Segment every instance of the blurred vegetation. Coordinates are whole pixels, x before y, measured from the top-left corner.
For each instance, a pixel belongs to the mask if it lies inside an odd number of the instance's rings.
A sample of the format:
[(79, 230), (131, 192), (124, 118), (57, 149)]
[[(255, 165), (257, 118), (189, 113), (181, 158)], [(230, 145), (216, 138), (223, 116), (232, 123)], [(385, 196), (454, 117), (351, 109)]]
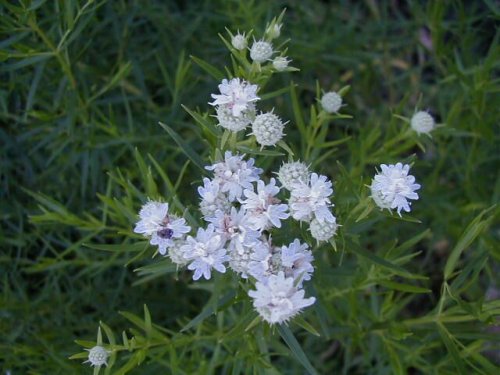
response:
[[(498, 316), (500, 312), (499, 241), (500, 156), (499, 152), (499, 7), (495, 1), (272, 1), (88, 1), (0, 0), (0, 214), (0, 272), (2, 280), (0, 311), (0, 362), (3, 370), (16, 374), (87, 374), (93, 370), (67, 358), (80, 350), (74, 339), (93, 340), (100, 320), (108, 341), (112, 331), (147, 340), (150, 349), (118, 355), (116, 369), (129, 360), (132, 374), (303, 373), (302, 363), (310, 362), (319, 373), (369, 374), (494, 374), (499, 366)], [(180, 105), (204, 110), (218, 82), (193, 62), (192, 55), (222, 69), (229, 64), (228, 53), (217, 34), (230, 30), (263, 30), (265, 23), (286, 8), (284, 35), (290, 39), (288, 54), (300, 72), (278, 76), (266, 90), (282, 88), (291, 78), (297, 86), (285, 95), (265, 102), (266, 109), (278, 108), (282, 118), (308, 123), (308, 109), (315, 103), (317, 81), (324, 90), (351, 85), (343, 111), (354, 119), (334, 121), (325, 142), (347, 139), (344, 144), (314, 145), (315, 169), (331, 177), (335, 184), (336, 214), (344, 228), (337, 239), (337, 252), (327, 245), (315, 250), (316, 270), (311, 292), (320, 299), (299, 324), (290, 324), (298, 341), (262, 324), (247, 333), (249, 301), (237, 294), (235, 305), (226, 308), (233, 295), (222, 297), (220, 287), (232, 277), (227, 274), (212, 283), (190, 284), (190, 276), (151, 259), (152, 251), (143, 254), (144, 244), (130, 237), (137, 210), (146, 196), (156, 195), (196, 205), (195, 186), (201, 179), (199, 171), (157, 122), (167, 123), (204, 160), (208, 162), (206, 134)], [(415, 163), (412, 172), (423, 186), (408, 221), (377, 211), (357, 222), (376, 165), (401, 160)], [(442, 125), (430, 139), (421, 136), (408, 143), (397, 141), (408, 125), (398, 116), (410, 117), (416, 108), (429, 110)], [(287, 142), (298, 145), (303, 139), (295, 126), (287, 127)], [(262, 157), (262, 163), (279, 165), (277, 161)], [(142, 329), (129, 330), (132, 323)]]

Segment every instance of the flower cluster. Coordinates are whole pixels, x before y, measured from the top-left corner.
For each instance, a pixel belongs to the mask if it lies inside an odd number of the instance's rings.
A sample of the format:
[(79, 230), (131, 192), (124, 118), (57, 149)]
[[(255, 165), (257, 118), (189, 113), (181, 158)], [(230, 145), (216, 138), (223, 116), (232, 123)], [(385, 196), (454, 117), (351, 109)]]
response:
[[(191, 228), (181, 219), (170, 213), (168, 203), (147, 202), (139, 212), (140, 219), (134, 230), (149, 238), (151, 244), (158, 246), (161, 254), (170, 257), (171, 261), (192, 271), (194, 281), (201, 278), (210, 279), (214, 270), (224, 274), (228, 268), (244, 279), (254, 279), (256, 288), (248, 294), (254, 301), (254, 306), (264, 320), (272, 324), (285, 322), (315, 301), (314, 297), (304, 299), (303, 282), (310, 280), (314, 270), (313, 264), (314, 258), (308, 244), (296, 239), (285, 245), (275, 245), (272, 240), (272, 231), (282, 228), (282, 222), (290, 218), (310, 223), (310, 232), (317, 241), (326, 241), (334, 235), (336, 228), (336, 221), (331, 211), (330, 197), (333, 191), (331, 182), (324, 176), (309, 172), (307, 166), (300, 162), (291, 162), (283, 164), (276, 178), (270, 178), (267, 182), (260, 178), (263, 170), (254, 165), (254, 159), (245, 160), (244, 156), (226, 151), (223, 159), (205, 168), (212, 173), (212, 178), (203, 178), (203, 185), (198, 187), (200, 198), (199, 208), (206, 224), (206, 228), (198, 228), (195, 235), (190, 235)], [(286, 200), (284, 192), (289, 192)]]
[(246, 53), (247, 48), (249, 51), (249, 56), (252, 62), (256, 64), (259, 68), (268, 63), (277, 71), (280, 72), (288, 70), (288, 66), (291, 61), (273, 46), (273, 40), (280, 38), (282, 25), (279, 20), (275, 19), (267, 27), (263, 38), (257, 40), (254, 38), (250, 47), (248, 47), (248, 36), (244, 33), (237, 32), (234, 36), (230, 32), (231, 40), (231, 44), (233, 48), (241, 53)]
[(211, 94), (215, 100), (208, 104), (215, 106), (216, 116), (218, 121), (218, 125), (232, 132), (238, 132), (246, 129), (251, 124), (252, 130), (251, 134), (255, 136), (256, 141), (263, 147), (276, 145), (284, 136), (283, 131), (285, 124), (273, 111), (257, 114), (255, 102), (261, 99), (257, 96), (258, 86), (238, 78), (234, 78), (230, 80), (224, 79), (219, 86), (220, 94)]

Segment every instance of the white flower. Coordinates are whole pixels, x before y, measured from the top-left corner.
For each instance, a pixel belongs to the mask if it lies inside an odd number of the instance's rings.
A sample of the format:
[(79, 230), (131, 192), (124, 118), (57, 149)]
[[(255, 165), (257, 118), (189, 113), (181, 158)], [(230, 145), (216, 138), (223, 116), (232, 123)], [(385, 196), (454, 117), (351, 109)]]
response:
[(289, 246), (281, 246), (281, 263), (286, 276), (291, 277), (298, 282), (297, 285), (301, 285), (303, 281), (311, 280), (311, 275), (314, 271), (314, 268), (311, 263), (315, 259), (309, 249), (307, 244), (301, 244), (299, 240), (295, 239)]
[(321, 104), (324, 110), (329, 113), (336, 113), (341, 108), (342, 102), (342, 98), (338, 93), (334, 92), (326, 92), (321, 99)]
[(243, 278), (248, 278), (248, 274), (249, 266), (251, 259), (251, 255), (253, 252), (254, 245), (250, 246), (243, 246), (240, 248), (234, 248), (230, 250), (229, 255), (230, 259), (229, 261), (229, 265), (232, 270), (238, 274)]
[(242, 115), (242, 113), (250, 108), (250, 104), (260, 99), (256, 94), (258, 86), (237, 78), (234, 78), (229, 81), (227, 79), (223, 79), (222, 83), (218, 86), (221, 94), (213, 94), (211, 95), (215, 100), (209, 104), (213, 106), (220, 105), (225, 105), (232, 110), (232, 115), (237, 117)]
[(411, 203), (408, 199), (415, 200), (419, 198), (417, 193), (414, 192), (422, 187), (415, 183), (415, 177), (408, 174), (410, 166), (406, 164), (398, 163), (394, 165), (381, 164), (381, 172), (374, 176), (371, 186), (371, 191), (372, 197), (375, 202), (380, 208), (397, 209), (398, 214), (401, 216), (401, 209), (409, 213)]
[(252, 189), (252, 183), (258, 180), (262, 169), (254, 167), (254, 159), (250, 158), (247, 162), (243, 160), (244, 155), (235, 155), (233, 156), (231, 152), (227, 151), (225, 153), (225, 160), (206, 167), (206, 169), (214, 171), (215, 179), (220, 185), (220, 191), (228, 194), (229, 201), (233, 202), (241, 197), (243, 189)]
[(230, 250), (235, 249), (242, 252), (244, 246), (251, 246), (255, 244), (260, 236), (260, 232), (251, 228), (249, 225), (249, 218), (246, 214), (244, 209), (237, 210), (235, 207), (232, 207), (230, 213), (226, 213), (221, 211), (216, 212), (213, 217), (206, 219), (212, 223), (217, 233), (221, 235), (224, 242), (228, 240), (228, 244), (226, 247)]
[(259, 281), (256, 284), (256, 290), (249, 290), (249, 296), (254, 299), (253, 305), (261, 317), (270, 324), (280, 324), (286, 322), (299, 313), (304, 308), (314, 304), (315, 297), (304, 298), (304, 290), (295, 287), (293, 278), (286, 278), (283, 272), (279, 272), (278, 275), (271, 275), (266, 284)]
[(280, 56), (274, 58), (273, 63), (272, 63), (274, 68), (278, 71), (284, 71), (288, 66), (288, 65), (291, 61), (292, 60), (288, 60), (286, 57)]
[(106, 349), (101, 346), (95, 346), (90, 349), (84, 349), (89, 352), (88, 355), (88, 360), (83, 363), (85, 363), (89, 362), (90, 366), (94, 366), (99, 367), (103, 365), (107, 365), (107, 358), (109, 357), (109, 353)]
[(266, 185), (262, 180), (257, 181), (257, 193), (255, 193), (253, 189), (245, 189), (243, 193), (246, 199), (241, 201), (242, 206), (247, 212), (249, 224), (253, 229), (261, 231), (268, 229), (273, 226), (281, 229), (281, 221), (289, 217), (287, 204), (280, 204), (280, 200), (274, 197), (279, 193), (280, 189), (276, 185), (276, 180), (271, 178), (270, 183)]
[(177, 217), (168, 213), (169, 206), (168, 203), (149, 201), (142, 208), (139, 213), (140, 219), (141, 219), (136, 225), (133, 232), (142, 234), (147, 237), (150, 237), (150, 244), (159, 246), (159, 251), (162, 255), (166, 254), (167, 248), (173, 245), (175, 239), (181, 238), (192, 229), (186, 225), (185, 219)]
[(223, 248), (224, 242), (220, 234), (215, 233), (213, 225), (209, 224), (206, 230), (199, 228), (196, 237), (188, 236), (185, 245), (181, 246), (181, 251), (186, 259), (192, 262), (186, 267), (190, 270), (194, 270), (193, 279), (197, 280), (202, 276), (208, 280), (211, 278), (211, 272), (212, 268), (224, 274), (227, 268), (222, 264), (230, 259), (226, 254), (226, 250)]
[(280, 168), (278, 172), (278, 178), (281, 183), (286, 190), (291, 190), (294, 184), (302, 182), (307, 184), (309, 179), (309, 170), (306, 164), (299, 161), (284, 163)]
[(186, 245), (184, 240), (176, 240), (173, 245), (169, 247), (167, 256), (169, 257), (171, 261), (179, 266), (185, 266), (185, 265), (190, 262), (184, 257), (184, 253), (182, 250), (182, 246)]
[(233, 111), (230, 104), (220, 105), (216, 107), (216, 117), (220, 126), (231, 131), (236, 132), (240, 131), (246, 128), (252, 121), (255, 117), (255, 105), (249, 102), (247, 110), (241, 112), (239, 116), (233, 115)]
[(269, 26), (266, 30), (266, 34), (269, 39), (273, 39), (278, 38), (281, 34), (281, 30), (282, 24), (280, 24), (274, 23), (274, 24)]
[(244, 50), (247, 46), (247, 39), (245, 35), (245, 33), (241, 34), (238, 32), (236, 35), (232, 36), (231, 41), (232, 46), (236, 49), (239, 50)]
[(329, 198), (333, 193), (332, 184), (325, 176), (312, 173), (308, 183), (301, 181), (293, 185), (289, 202), (290, 210), (293, 218), (300, 221), (309, 221), (315, 218), (321, 222), (325, 221), (334, 222), (335, 218), (329, 209), (332, 206)]
[(250, 50), (250, 55), (251, 59), (255, 62), (260, 63), (264, 62), (270, 59), (273, 53), (273, 48), (271, 44), (265, 41), (261, 40), (259, 41), (254, 41)]
[(334, 236), (337, 230), (338, 226), (336, 223), (336, 219), (334, 218), (333, 222), (324, 221), (320, 223), (317, 219), (313, 219), (310, 224), (309, 230), (314, 238), (316, 239), (318, 243), (322, 241), (327, 241)]
[(411, 128), (419, 134), (428, 134), (434, 129), (435, 125), (435, 121), (433, 117), (427, 112), (423, 111), (420, 111), (415, 113), (412, 117), (410, 122)]
[(281, 263), (281, 255), (279, 252), (273, 253), (273, 247), (270, 240), (268, 241), (264, 240), (257, 243), (254, 247), (253, 252), (250, 256), (250, 261), (248, 267), (248, 273), (256, 279), (265, 283), (267, 279), (270, 275), (275, 274), (282, 270)]
[(212, 216), (219, 210), (224, 212), (228, 212), (231, 208), (231, 204), (228, 199), (227, 195), (220, 191), (220, 185), (218, 181), (214, 181), (204, 177), (203, 181), (204, 185), (198, 187), (198, 192), (201, 197), (200, 206), (200, 210), (205, 218)]
[(283, 135), (283, 129), (285, 124), (281, 120), (278, 116), (271, 112), (267, 112), (256, 116), (252, 124), (252, 133), (256, 138), (257, 142), (263, 146), (274, 146), (278, 141), (282, 139)]

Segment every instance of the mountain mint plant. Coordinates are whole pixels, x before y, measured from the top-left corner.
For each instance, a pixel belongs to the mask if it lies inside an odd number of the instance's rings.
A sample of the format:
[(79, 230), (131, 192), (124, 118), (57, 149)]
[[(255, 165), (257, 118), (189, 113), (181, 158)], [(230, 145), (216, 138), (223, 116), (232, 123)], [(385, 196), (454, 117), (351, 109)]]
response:
[[(317, 302), (317, 296), (309, 285), (313, 283), (317, 259), (322, 257), (322, 253), (336, 247), (335, 239), (342, 227), (335, 214), (335, 190), (333, 181), (342, 177), (321, 174), (321, 166), (311, 156), (315, 152), (308, 143), (300, 160), (295, 155), (293, 145), (287, 143), (285, 130), (298, 126), (280, 114), (278, 108), (267, 109), (263, 99), (270, 94), (264, 90), (273, 75), (298, 70), (290, 66), (284, 50), (273, 46), (271, 42), (280, 37), (282, 29), (281, 16), (270, 23), (261, 39), (255, 39), (248, 48), (248, 40), (252, 32), (229, 34), (230, 42), (222, 38), (236, 63), (233, 72), (226, 68), (226, 78), (218, 77), (218, 91), (211, 95), (212, 101), (207, 102), (208, 116), (200, 114), (192, 116), (219, 136), (210, 152), (211, 161), (205, 160), (203, 176), (194, 182), (193, 191), (199, 195), (195, 205), (187, 206), (182, 213), (177, 208), (183, 205), (171, 197), (143, 201), (132, 231), (144, 237), (159, 255), (169, 260), (180, 273), (189, 272), (194, 282), (203, 283), (220, 275), (231, 273), (233, 281), (224, 285), (225, 289), (242, 290), (254, 308), (258, 319), (249, 328), (261, 321), (273, 328), (278, 325), (284, 327)], [(419, 198), (416, 192), (421, 187), (409, 173), (410, 165), (399, 162), (395, 164), (382, 164), (369, 187), (374, 204), (382, 209), (395, 210), (399, 216), (411, 210), (411, 203)], [(340, 113), (347, 87), (337, 91), (328, 91), (316, 99), (318, 105), (312, 109), (312, 122), (306, 132), (313, 138), (325, 137), (328, 123), (332, 119), (349, 117)], [(432, 117), (425, 112), (417, 112), (411, 120), (411, 126), (416, 132), (428, 134), (435, 126)], [(109, 351), (99, 345), (89, 350), (88, 361), (92, 366), (106, 366)], [(367, 213), (373, 204), (365, 199)], [(118, 350), (132, 347), (126, 345)]]

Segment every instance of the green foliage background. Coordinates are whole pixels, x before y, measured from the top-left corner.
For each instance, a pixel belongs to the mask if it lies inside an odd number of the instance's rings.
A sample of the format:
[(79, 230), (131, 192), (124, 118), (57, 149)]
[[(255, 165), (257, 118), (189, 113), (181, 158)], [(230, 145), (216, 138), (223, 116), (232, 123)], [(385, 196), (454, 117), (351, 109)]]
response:
[[(92, 347), (101, 320), (106, 344), (114, 332), (122, 348), (110, 373), (153, 374), (206, 374), (213, 373), (300, 374), (311, 363), (318, 373), (373, 374), (494, 374), (498, 369), (499, 336), (493, 333), (500, 313), (498, 263), (500, 259), (498, 207), (500, 194), (499, 157), (499, 7), (495, 1), (272, 1), (27, 1), (0, 0), (0, 200), (0, 273), (2, 280), (0, 311), (0, 365), (14, 374), (85, 374), (93, 371), (68, 357), (82, 350), (78, 343)], [(148, 197), (160, 196), (196, 207), (195, 185), (202, 179), (198, 169), (157, 122), (166, 123), (207, 164), (209, 135), (180, 105), (207, 110), (207, 103), (218, 82), (192, 61), (194, 55), (221, 69), (229, 63), (229, 54), (218, 36), (225, 28), (262, 32), (266, 23), (287, 7), (283, 34), (290, 39), (288, 54), (300, 72), (275, 76), (268, 91), (296, 84), (295, 90), (264, 102), (267, 109), (276, 107), (283, 119), (291, 119), (286, 138), (303, 158), (305, 141), (294, 124), (309, 124), (309, 110), (316, 97), (316, 80), (324, 90), (351, 85), (343, 112), (354, 117), (332, 122), (325, 142), (312, 144), (314, 168), (334, 180), (336, 213), (342, 225), (335, 252), (330, 245), (315, 249), (316, 270), (310, 292), (318, 297), (318, 304), (285, 330), (260, 324), (247, 329), (253, 318), (245, 294), (224, 295), (230, 275), (205, 283), (191, 283), (188, 273), (178, 273), (168, 262), (151, 258), (153, 251), (129, 236), (140, 204)], [(367, 206), (367, 187), (378, 163), (415, 162), (412, 172), (423, 186), (408, 222), (375, 210), (356, 222)], [(416, 107), (429, 110), (444, 125), (429, 139), (423, 137), (400, 141), (408, 125), (394, 114), (410, 118)], [(263, 156), (260, 162), (276, 168), (280, 161)], [(123, 343), (122, 330), (134, 345)]]

